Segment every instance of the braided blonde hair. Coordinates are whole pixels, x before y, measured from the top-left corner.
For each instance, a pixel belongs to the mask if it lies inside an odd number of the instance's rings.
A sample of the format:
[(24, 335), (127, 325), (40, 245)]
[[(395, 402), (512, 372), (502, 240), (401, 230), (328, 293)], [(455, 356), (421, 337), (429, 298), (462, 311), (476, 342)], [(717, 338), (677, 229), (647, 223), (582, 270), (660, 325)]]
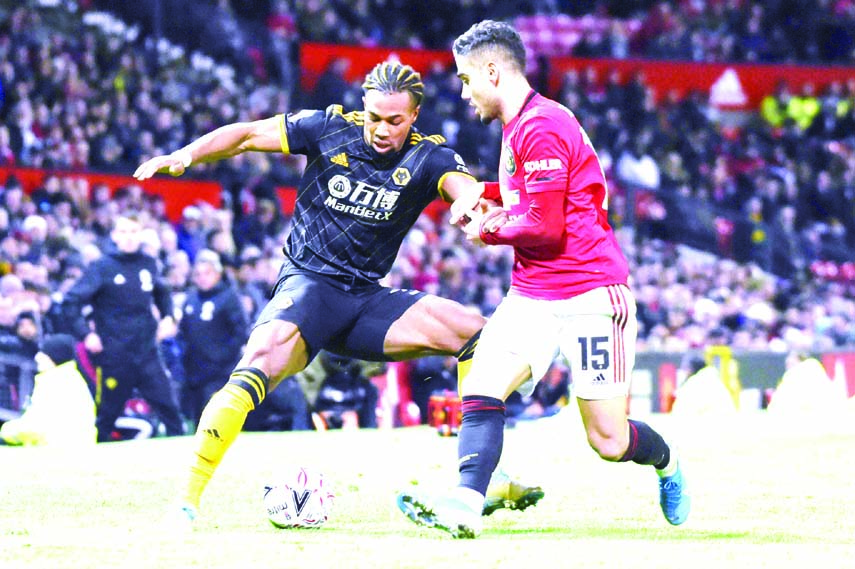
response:
[(416, 107), (420, 106), (424, 96), (424, 86), (420, 74), (410, 66), (394, 61), (385, 61), (375, 66), (366, 76), (362, 86), (364, 92), (371, 90), (377, 90), (383, 93), (409, 93), (413, 99)]

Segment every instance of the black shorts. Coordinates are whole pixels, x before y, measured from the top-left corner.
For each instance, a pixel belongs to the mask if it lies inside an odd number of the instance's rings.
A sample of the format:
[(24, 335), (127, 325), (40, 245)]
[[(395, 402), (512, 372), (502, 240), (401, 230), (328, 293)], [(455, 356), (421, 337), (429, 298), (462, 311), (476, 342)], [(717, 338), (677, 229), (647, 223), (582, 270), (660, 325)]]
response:
[(385, 337), (391, 325), (426, 293), (420, 291), (388, 288), (372, 282), (362, 284), (344, 283), (334, 278), (299, 270), (287, 264), (282, 269), (272, 297), (256, 319), (255, 326), (274, 320), (281, 320), (293, 323), (297, 326), (306, 344), (310, 361), (322, 350), (367, 361), (390, 361), (383, 348)]

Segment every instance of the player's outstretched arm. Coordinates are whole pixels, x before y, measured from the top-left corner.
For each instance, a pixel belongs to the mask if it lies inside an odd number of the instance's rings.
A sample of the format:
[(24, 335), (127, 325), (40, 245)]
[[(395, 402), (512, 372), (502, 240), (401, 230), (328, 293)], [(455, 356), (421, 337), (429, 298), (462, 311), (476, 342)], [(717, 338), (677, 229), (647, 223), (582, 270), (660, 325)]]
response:
[(282, 133), (281, 128), (282, 116), (275, 117), (249, 122), (234, 123), (217, 128), (171, 154), (156, 156), (142, 163), (133, 174), (136, 179), (143, 180), (150, 178), (157, 173), (169, 174), (173, 176), (181, 176), (192, 163), (213, 162), (248, 151), (283, 152)]

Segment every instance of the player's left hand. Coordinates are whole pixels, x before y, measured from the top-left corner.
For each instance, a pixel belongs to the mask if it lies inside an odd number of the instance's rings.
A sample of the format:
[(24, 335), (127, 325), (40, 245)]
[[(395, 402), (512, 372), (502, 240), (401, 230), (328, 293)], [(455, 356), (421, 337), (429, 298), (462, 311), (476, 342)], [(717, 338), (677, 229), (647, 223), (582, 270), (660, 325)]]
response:
[(500, 207), (490, 207), (481, 218), (480, 230), (486, 233), (493, 233), (497, 231), (507, 223), (509, 219), (507, 211)]

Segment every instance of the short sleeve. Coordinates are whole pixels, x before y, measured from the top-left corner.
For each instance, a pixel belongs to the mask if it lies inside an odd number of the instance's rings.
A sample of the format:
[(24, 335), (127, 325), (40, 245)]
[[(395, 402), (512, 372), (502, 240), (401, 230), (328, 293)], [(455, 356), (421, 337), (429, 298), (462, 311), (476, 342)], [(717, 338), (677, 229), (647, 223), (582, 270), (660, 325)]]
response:
[(301, 111), (287, 115), (285, 119), (285, 131), (288, 153), (293, 154), (312, 154), (318, 152), (318, 143), (327, 121), (328, 112), (316, 110), (301, 110)]
[(472, 177), (472, 176), (462, 157), (456, 152), (447, 146), (439, 145), (427, 158), (426, 171), (429, 178), (427, 182), (429, 187), (439, 193), (439, 188), (446, 176), (454, 174), (462, 174)]
[(566, 186), (569, 171), (574, 154), (572, 147), (575, 140), (570, 117), (564, 117), (556, 113), (543, 113), (527, 119), (520, 134), (520, 143), (517, 147), (526, 150), (520, 157), (524, 171), (526, 192), (535, 193), (544, 191), (563, 190)]

